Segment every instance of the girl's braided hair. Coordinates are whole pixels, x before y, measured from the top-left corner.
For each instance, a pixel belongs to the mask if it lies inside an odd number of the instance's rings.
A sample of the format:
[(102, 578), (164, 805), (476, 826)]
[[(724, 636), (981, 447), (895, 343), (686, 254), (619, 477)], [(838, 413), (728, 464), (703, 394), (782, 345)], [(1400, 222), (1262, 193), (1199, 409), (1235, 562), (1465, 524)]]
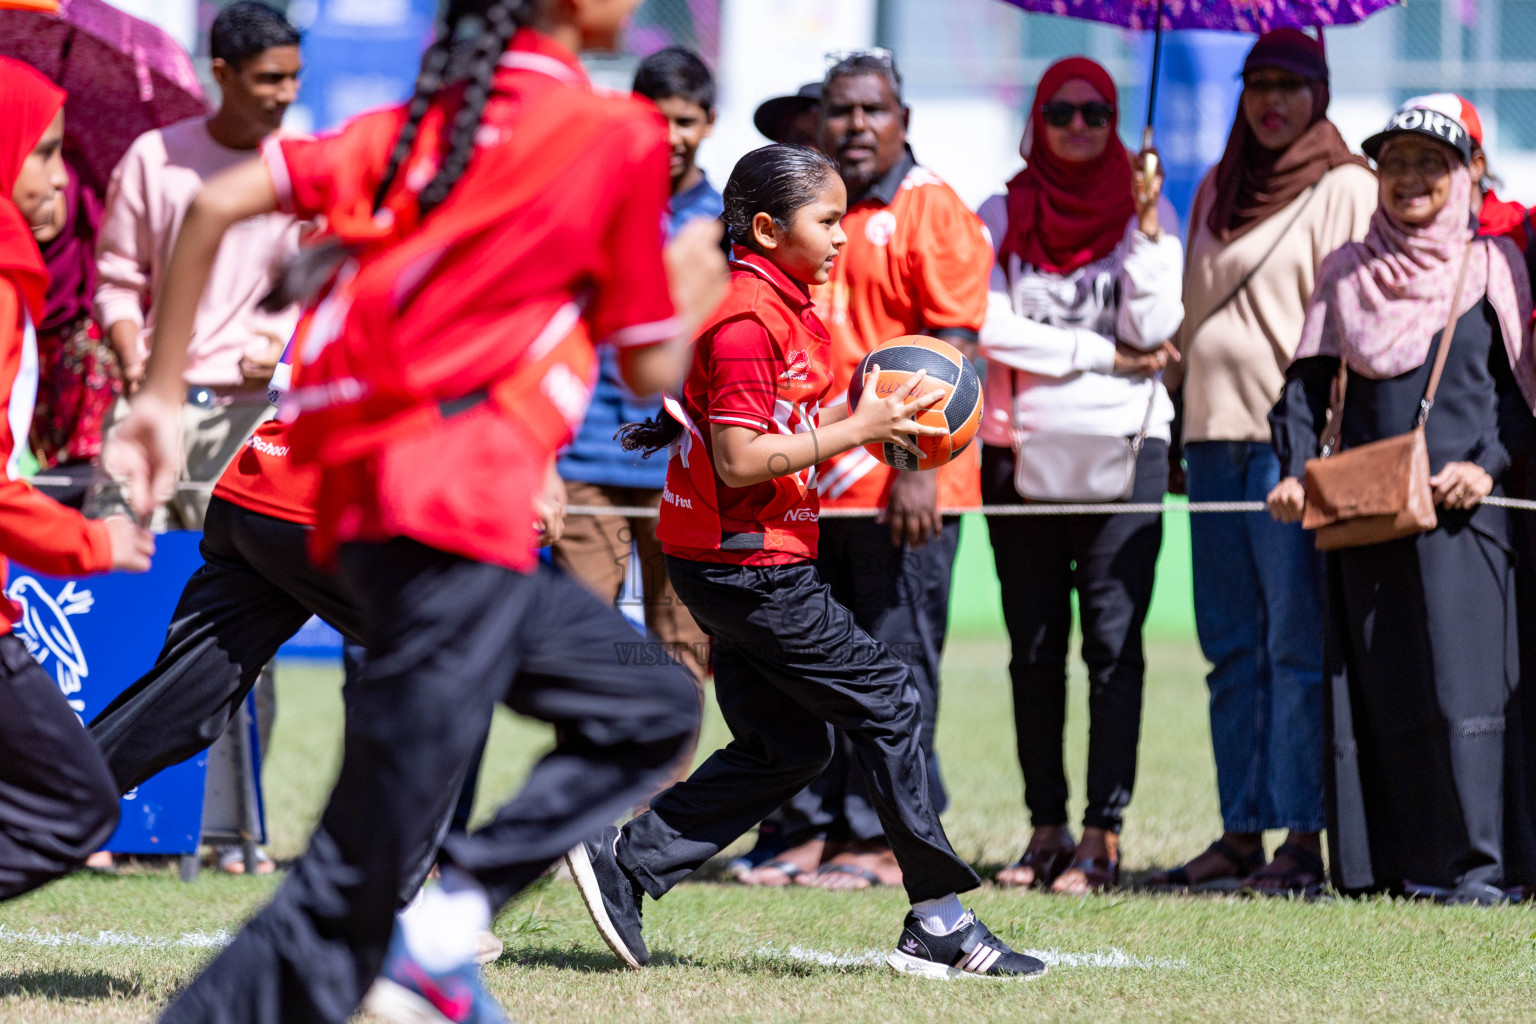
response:
[[(497, 66), (516, 31), (531, 22), (537, 0), (452, 0), (447, 11), (443, 30), (424, 53), (406, 119), (399, 132), (373, 199), (373, 212), (379, 212), (415, 146), (422, 122), (436, 97), (449, 85), (464, 81), (464, 98), (448, 129), (447, 148), (433, 177), (416, 198), (422, 217), (428, 216), (447, 199), (473, 159), (482, 116), (491, 94)], [(354, 249), (338, 239), (301, 250), (284, 269), (273, 289), (262, 299), (261, 308), (274, 312), (316, 296)], [(452, 73), (462, 68), (463, 76)]]

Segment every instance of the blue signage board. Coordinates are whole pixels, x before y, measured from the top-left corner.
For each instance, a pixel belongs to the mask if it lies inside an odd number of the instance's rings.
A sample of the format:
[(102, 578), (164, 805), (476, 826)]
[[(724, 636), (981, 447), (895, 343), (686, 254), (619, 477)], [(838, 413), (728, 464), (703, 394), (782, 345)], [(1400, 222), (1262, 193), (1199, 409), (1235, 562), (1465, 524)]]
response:
[[(1199, 182), (1223, 154), (1242, 86), (1238, 74), (1255, 37), (1236, 33), (1204, 31), (1180, 31), (1164, 33), (1160, 80), (1154, 122), (1156, 142), (1167, 174), (1164, 192), (1185, 223)], [(1141, 33), (1142, 68), (1151, 68), (1151, 33)]]
[[(111, 574), (77, 579), (49, 576), (12, 564), (5, 593), (24, 610), (15, 631), (37, 661), (53, 676), (82, 722), (87, 722), (154, 664), (163, 644), (166, 630), (186, 580), (202, 563), (198, 532), (173, 532), (158, 536), (153, 569), (145, 574)], [(178, 854), (195, 852), (200, 842), (207, 752), (162, 772), (123, 797), (120, 824), (105, 848), (117, 852)]]
[(315, 131), (331, 128), (362, 112), (403, 101), (412, 94), (422, 52), (433, 38), (438, 0), (318, 0), (315, 19), (306, 26), (302, 47), (305, 69), (299, 102), (310, 110)]

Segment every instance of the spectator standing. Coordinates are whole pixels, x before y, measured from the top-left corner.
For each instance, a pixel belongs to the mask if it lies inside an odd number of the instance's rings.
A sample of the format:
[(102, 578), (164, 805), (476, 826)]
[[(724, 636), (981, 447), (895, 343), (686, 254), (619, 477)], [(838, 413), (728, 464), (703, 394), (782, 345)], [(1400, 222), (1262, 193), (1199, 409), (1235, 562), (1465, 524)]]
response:
[[(1134, 439), (1134, 479), (1127, 500), (1160, 503), (1166, 490), (1172, 405), (1160, 380), (1182, 317), (1183, 255), (1171, 206), (1161, 199), (1161, 176), (1148, 182), (1117, 137), (1117, 93), (1108, 71), (1085, 57), (1072, 57), (1052, 65), (1039, 82), (1021, 150), (1028, 166), (979, 210), (997, 250), (980, 350), (987, 360), (981, 491), (988, 505), (1082, 497), (1064, 479), (1058, 492), (1022, 493), (1016, 481), (1016, 461), (1031, 459), (1031, 439), (1046, 444), (1064, 434)], [(1156, 514), (990, 518), (988, 522), (1012, 649), (1011, 674), (1018, 750), (1034, 832), (1020, 862), (999, 874), (998, 882), (1079, 893), (1118, 884), (1120, 827), (1134, 787), (1145, 669), (1142, 638), (1162, 535), (1161, 517)], [(1067, 826), (1068, 785), (1062, 759), (1072, 592), (1077, 591), (1089, 688), (1088, 798), (1082, 843), (1075, 848)]]
[[(193, 198), (212, 175), (250, 159), (265, 140), (279, 131), (286, 108), (295, 100), (300, 67), (299, 34), (273, 7), (245, 0), (221, 10), (211, 29), (213, 72), (223, 94), (219, 111), (146, 133), (134, 142), (114, 172), (99, 240), (97, 315), (120, 359), (129, 390), (141, 380), (155, 317), (152, 300), (162, 282), (171, 247)], [(292, 216), (276, 214), (253, 218), (231, 230), (221, 249), (199, 309), (185, 377), (188, 388), (183, 417), (184, 481), (215, 481), (259, 423), (271, 415), (265, 387), (297, 320), (297, 309), (274, 315), (256, 309), (284, 262), (298, 249), (299, 226)], [(208, 493), (178, 493), (167, 506), (167, 527), (201, 529)], [(93, 507), (116, 498), (104, 493), (91, 501)]]
[[(1332, 393), (1343, 392), (1337, 448), (1344, 451), (1424, 426), (1438, 525), (1425, 533), (1331, 552), (1327, 557), (1329, 828), (1332, 879), (1341, 890), (1429, 893), (1457, 902), (1487, 904), (1504, 900), (1505, 744), (1518, 745), (1505, 717), (1518, 685), (1514, 534), (1510, 511), (1481, 503), (1504, 492), (1502, 478), (1513, 457), (1531, 444), (1536, 381), (1528, 335), (1532, 304), (1520, 252), (1509, 239), (1474, 239), (1469, 138), (1459, 120), (1434, 106), (1405, 106), (1365, 146), (1380, 171), (1380, 204), (1364, 242), (1346, 244), (1323, 263), (1288, 379), (1271, 419), (1284, 477), (1267, 498), (1276, 518), (1295, 523), (1303, 513), (1305, 461), (1317, 454)], [(1443, 374), (1431, 397), (1432, 368), (1443, 354)]]
[(65, 157), (68, 185), (57, 193), (52, 221), (36, 232), (50, 276), (47, 309), (38, 328), (39, 374), (37, 400), (29, 438), (40, 469), (79, 480), (75, 486), (49, 489), (56, 498), (78, 509), (82, 504), (101, 449), (104, 425), (122, 388), (122, 375), (117, 353), (104, 338), (92, 312), (97, 279), (95, 249), (102, 212), (101, 199)]
[[(1178, 338), (1183, 361), (1168, 377), (1182, 376), (1183, 449), (1190, 499), (1198, 501), (1261, 500), (1281, 477), (1266, 418), (1280, 392), (1321, 260), (1339, 245), (1363, 237), (1376, 200), (1375, 178), (1327, 119), (1328, 70), (1320, 43), (1298, 31), (1285, 29), (1263, 35), (1245, 59), (1239, 107), (1224, 155), (1198, 189), (1191, 212), (1184, 293), (1185, 319)], [(1246, 883), (1265, 890), (1289, 891), (1321, 881), (1323, 730), (1321, 560), (1300, 528), (1255, 514), (1195, 516), (1191, 522), (1196, 623), (1202, 651), (1209, 662), (1211, 730), (1224, 835), (1180, 868), (1152, 876), (1149, 884), (1179, 888), (1237, 888)], [(1261, 833), (1279, 827), (1290, 833), (1266, 868)]]
[(819, 147), (819, 129), (822, 82), (803, 84), (794, 95), (773, 97), (760, 104), (754, 113), (753, 122), (759, 132), (772, 141), (780, 144), (797, 145), (815, 149)]
[[(916, 160), (906, 141), (910, 110), (903, 104), (900, 75), (888, 50), (844, 54), (829, 70), (822, 86), (820, 149), (836, 162), (850, 195), (843, 226), (849, 238), (826, 283), (811, 292), (831, 336), (834, 383), (828, 401), (842, 401), (858, 361), (879, 344), (903, 335), (926, 334), (955, 343), (972, 355), (985, 314), (991, 253), (980, 222), (948, 185)], [(940, 687), (939, 675), (960, 526), (958, 516), (941, 516), (939, 509), (980, 505), (978, 458), (974, 448), (936, 472), (896, 472), (858, 447), (818, 467), (818, 487), (824, 508), (881, 508), (880, 518), (836, 518), (821, 523), (818, 569), (836, 599), (851, 610), (858, 625), (893, 650), (912, 671), (922, 706), (922, 743), (930, 768), (930, 788), (940, 811), (948, 805), (932, 750)], [(760, 884), (781, 884), (804, 873), (803, 882), (836, 889), (899, 884), (902, 878), (845, 740), (825, 773), (774, 817), (779, 842), (792, 847), (745, 878)]]
[[(623, 591), (632, 543), (637, 547), (643, 571), (644, 607), (647, 628), (691, 671), (701, 688), (710, 671), (709, 640), (674, 592), (666, 571), (653, 517), (572, 516), (561, 540), (552, 547), (556, 563), (612, 604)], [(623, 424), (648, 419), (661, 411), (659, 400), (639, 400), (623, 385), (615, 349), (602, 349), (599, 380), (581, 430), (557, 463), (571, 505), (660, 508), (666, 473), (664, 460), (645, 461), (621, 448), (614, 435)], [(716, 116), (714, 79), (706, 65), (694, 52), (674, 46), (643, 59), (637, 71), (632, 91), (655, 103), (667, 121), (670, 150), (671, 197), (668, 208), (671, 235), (693, 218), (717, 219), (724, 210), (721, 197), (697, 162), (698, 147), (711, 134)], [(690, 765), (683, 763), (674, 782), (685, 776)]]

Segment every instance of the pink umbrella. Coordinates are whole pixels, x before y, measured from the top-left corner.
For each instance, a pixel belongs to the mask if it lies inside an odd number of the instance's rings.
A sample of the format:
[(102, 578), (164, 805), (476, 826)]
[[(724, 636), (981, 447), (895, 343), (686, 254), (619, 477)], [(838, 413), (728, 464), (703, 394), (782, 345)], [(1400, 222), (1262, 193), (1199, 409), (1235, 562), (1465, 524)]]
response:
[(83, 158), (78, 162), (92, 179), (89, 183), (98, 192), (104, 191), (113, 169), (134, 139), (145, 132), (209, 111), (189, 55), (163, 30), (118, 10), (102, 0), (59, 0), (57, 13), (34, 10), (7, 10), (0, 2), (0, 54), (32, 64), (69, 93), (64, 114), (69, 146)]
[(1379, 10), (1407, 2), (1403, 0), (1002, 0), (1025, 11), (1071, 17), (1130, 28), (1154, 30), (1153, 57), (1144, 143), (1149, 146), (1156, 100), (1162, 34), (1165, 29), (1205, 29), (1260, 33), (1281, 27), (1302, 28), (1350, 24), (1362, 21)]

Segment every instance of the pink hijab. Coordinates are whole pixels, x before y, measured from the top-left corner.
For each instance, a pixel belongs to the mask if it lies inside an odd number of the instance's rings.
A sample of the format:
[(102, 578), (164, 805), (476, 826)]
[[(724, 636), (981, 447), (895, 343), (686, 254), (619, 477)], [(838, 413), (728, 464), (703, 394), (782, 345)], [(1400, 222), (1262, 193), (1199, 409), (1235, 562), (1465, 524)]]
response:
[(1518, 250), (1505, 239), (1473, 239), (1470, 201), (1472, 184), (1467, 167), (1453, 161), (1451, 193), (1445, 205), (1430, 222), (1413, 227), (1399, 223), (1379, 205), (1364, 241), (1347, 243), (1323, 259), (1294, 359), (1318, 355), (1342, 357), (1356, 373), (1381, 380), (1414, 370), (1425, 363), (1433, 337), (1445, 327), (1466, 246), (1474, 243), (1459, 311), (1464, 314), (1487, 297), (1497, 315), (1510, 365), (1527, 403), (1536, 411), (1536, 369), (1527, 332), (1533, 306), (1530, 285)]

